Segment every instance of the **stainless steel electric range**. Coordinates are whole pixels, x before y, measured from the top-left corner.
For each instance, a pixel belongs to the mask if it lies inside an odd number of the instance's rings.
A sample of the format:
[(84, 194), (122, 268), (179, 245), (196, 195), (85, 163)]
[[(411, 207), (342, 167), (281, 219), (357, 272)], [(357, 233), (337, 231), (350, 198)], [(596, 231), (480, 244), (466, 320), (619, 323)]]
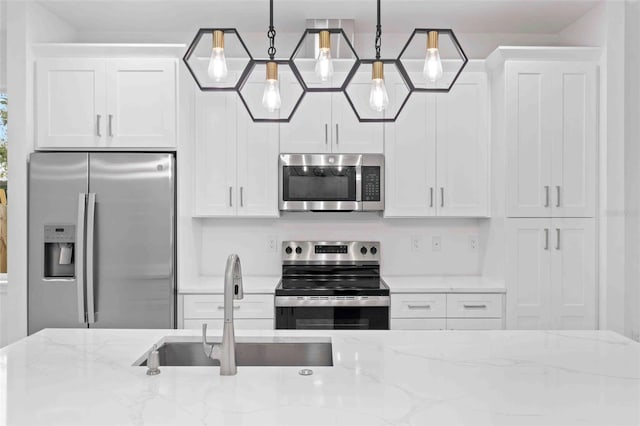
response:
[(275, 291), (275, 303), (276, 329), (389, 329), (389, 318), (390, 296), (389, 288), (380, 277), (380, 242), (351, 242), (285, 241), (282, 245), (282, 278)]

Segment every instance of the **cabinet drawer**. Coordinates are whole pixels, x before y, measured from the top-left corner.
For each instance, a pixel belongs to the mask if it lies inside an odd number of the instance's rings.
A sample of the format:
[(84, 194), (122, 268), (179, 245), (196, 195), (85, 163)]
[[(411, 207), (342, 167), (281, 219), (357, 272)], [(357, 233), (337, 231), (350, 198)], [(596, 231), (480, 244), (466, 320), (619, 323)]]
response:
[[(184, 319), (215, 318), (223, 318), (224, 314), (224, 297), (221, 293), (211, 295), (184, 295)], [(240, 319), (268, 319), (274, 317), (274, 300), (272, 295), (245, 295), (243, 299), (239, 300), (234, 300), (234, 317)]]
[(412, 293), (410, 294), (391, 294), (391, 307), (390, 314), (391, 318), (442, 318), (446, 316), (446, 294), (420, 294)]
[[(234, 328), (237, 330), (274, 330), (274, 319), (234, 319)], [(223, 318), (217, 319), (184, 319), (183, 329), (192, 329), (201, 330), (203, 323), (207, 323), (208, 329), (208, 333), (212, 333), (215, 334), (214, 329), (222, 333), (223, 322)]]
[(503, 309), (502, 298), (502, 294), (447, 294), (447, 318), (501, 318)]
[(422, 318), (404, 318), (400, 319), (396, 318), (392, 318), (390, 321), (391, 330), (444, 330), (446, 327), (446, 318), (429, 318), (428, 319)]
[(503, 320), (499, 318), (481, 318), (477, 319), (457, 318), (447, 319), (446, 324), (446, 330), (498, 330), (503, 329)]

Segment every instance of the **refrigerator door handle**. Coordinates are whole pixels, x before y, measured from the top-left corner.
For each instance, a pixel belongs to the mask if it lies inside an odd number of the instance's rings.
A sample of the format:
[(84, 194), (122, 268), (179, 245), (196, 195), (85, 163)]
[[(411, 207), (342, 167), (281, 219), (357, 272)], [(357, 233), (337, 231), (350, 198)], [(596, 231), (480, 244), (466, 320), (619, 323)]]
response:
[(88, 193), (87, 222), (87, 232), (86, 255), (86, 265), (87, 297), (87, 321), (90, 325), (96, 322), (95, 315), (94, 290), (94, 248), (95, 226), (95, 213), (96, 193)]
[(76, 230), (76, 252), (77, 256), (76, 263), (77, 302), (78, 304), (78, 323), (86, 323), (85, 291), (84, 286), (85, 264), (84, 265), (85, 255), (82, 246), (84, 242), (85, 234), (85, 219), (86, 197), (86, 193), (80, 193), (78, 197), (78, 208)]

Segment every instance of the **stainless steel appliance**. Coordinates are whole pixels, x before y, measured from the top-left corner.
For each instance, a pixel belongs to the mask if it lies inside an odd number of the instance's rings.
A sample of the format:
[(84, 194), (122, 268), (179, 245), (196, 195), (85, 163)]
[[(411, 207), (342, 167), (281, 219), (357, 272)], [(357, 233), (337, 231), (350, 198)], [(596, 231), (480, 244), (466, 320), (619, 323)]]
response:
[(30, 334), (49, 327), (70, 328), (174, 328), (176, 307), (175, 256), (175, 159), (173, 154), (155, 153), (38, 152), (31, 155), (29, 164), (28, 329)]
[(380, 154), (281, 154), (279, 161), (279, 209), (285, 211), (384, 211), (384, 156)]
[(380, 242), (309, 242), (287, 241), (282, 243), (282, 278), (275, 291), (275, 305), (276, 329), (389, 329), (390, 292), (388, 287), (380, 277)]

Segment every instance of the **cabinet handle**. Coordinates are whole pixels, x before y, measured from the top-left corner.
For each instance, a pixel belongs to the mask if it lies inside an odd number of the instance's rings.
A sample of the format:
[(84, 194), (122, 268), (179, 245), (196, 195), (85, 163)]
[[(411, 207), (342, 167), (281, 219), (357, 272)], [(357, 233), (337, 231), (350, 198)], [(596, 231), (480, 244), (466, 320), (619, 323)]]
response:
[(556, 207), (560, 207), (561, 203), (560, 186), (556, 186), (557, 198), (557, 200)]
[(340, 144), (339, 143), (339, 125), (337, 122), (335, 126), (336, 128), (336, 145)]
[(560, 246), (561, 232), (560, 228), (556, 228), (556, 235), (557, 239), (556, 244), (556, 250), (560, 250)]
[(240, 190), (240, 207), (243, 207), (244, 206), (243, 199), (243, 188), (241, 185)]
[(325, 145), (328, 145), (328, 125), (329, 124), (325, 123)]
[(547, 250), (549, 249), (549, 229), (547, 228), (544, 229), (545, 233), (545, 244), (544, 249)]
[(113, 116), (114, 115), (110, 114), (108, 116), (108, 135), (109, 137), (113, 137)]
[(101, 115), (99, 114), (97, 115), (96, 132), (98, 137), (102, 137), (101, 130)]
[(408, 307), (408, 309), (431, 309), (431, 305), (407, 305)]
[(550, 206), (549, 202), (550, 204), (549, 186), (545, 186), (545, 203), (544, 207), (548, 207)]
[(441, 186), (440, 191), (441, 205), (439, 206), (444, 207), (444, 188), (442, 187)]
[[(222, 305), (218, 305), (217, 308), (219, 310), (224, 310), (224, 306)], [(240, 309), (240, 306), (239, 305), (235, 305), (234, 304), (233, 309), (236, 310)]]
[(487, 309), (487, 305), (485, 304), (471, 305), (473, 304), (463, 304), (464, 309)]
[(434, 188), (432, 187), (430, 187), (430, 207), (434, 207)]
[(232, 207), (233, 207), (232, 198), (232, 186), (230, 186), (229, 189), (229, 206)]

